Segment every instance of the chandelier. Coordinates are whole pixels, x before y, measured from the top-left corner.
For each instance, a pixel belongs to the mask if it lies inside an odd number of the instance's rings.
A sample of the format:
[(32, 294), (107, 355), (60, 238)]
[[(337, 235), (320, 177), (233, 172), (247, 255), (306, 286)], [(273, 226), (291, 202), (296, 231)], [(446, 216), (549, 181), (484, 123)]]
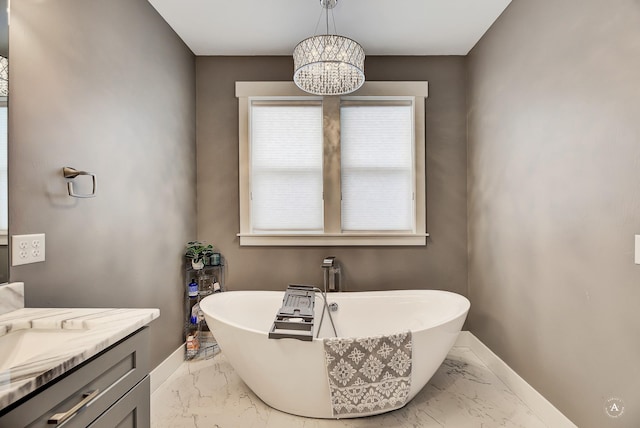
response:
[(304, 40), (297, 44), (293, 51), (294, 67), (294, 82), (303, 91), (317, 95), (338, 95), (350, 93), (360, 88), (365, 81), (364, 68), (365, 52), (359, 43), (349, 38), (335, 34), (329, 34), (329, 10), (335, 7), (337, 0), (320, 0), (321, 6), (325, 9), (326, 35), (315, 35)]

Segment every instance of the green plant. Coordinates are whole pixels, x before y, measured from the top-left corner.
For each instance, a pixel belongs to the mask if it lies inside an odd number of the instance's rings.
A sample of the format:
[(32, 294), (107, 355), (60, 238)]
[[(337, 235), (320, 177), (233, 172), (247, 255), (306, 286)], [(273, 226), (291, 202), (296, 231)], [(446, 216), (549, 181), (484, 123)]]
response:
[(192, 260), (197, 263), (198, 262), (212, 256), (214, 252), (213, 246), (209, 244), (208, 246), (203, 243), (198, 241), (190, 241), (186, 245), (185, 257)]

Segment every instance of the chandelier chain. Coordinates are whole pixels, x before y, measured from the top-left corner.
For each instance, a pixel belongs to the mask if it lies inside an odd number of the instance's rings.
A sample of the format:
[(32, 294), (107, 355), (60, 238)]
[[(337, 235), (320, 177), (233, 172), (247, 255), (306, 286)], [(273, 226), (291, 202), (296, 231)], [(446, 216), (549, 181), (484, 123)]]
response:
[(322, 9), (321, 11), (314, 31), (314, 35), (315, 37), (318, 33), (318, 28), (322, 19), (323, 11)]
[[(329, 7), (329, 4), (320, 3), (323, 5), (314, 30), (314, 36), (318, 35), (318, 28), (322, 19), (322, 15), (325, 14), (326, 35), (333, 34), (337, 34), (337, 27), (335, 21), (335, 16), (333, 12), (333, 7)], [(333, 33), (330, 33), (329, 20), (328, 14), (330, 9), (331, 13), (331, 18), (333, 25)]]
[(328, 36), (329, 32), (329, 21), (328, 17), (329, 9), (327, 8), (325, 8), (326, 27), (326, 33)]
[(338, 34), (337, 31), (336, 23), (335, 22), (335, 16), (333, 12), (333, 9), (331, 9), (331, 12), (333, 24), (334, 30), (334, 34)]

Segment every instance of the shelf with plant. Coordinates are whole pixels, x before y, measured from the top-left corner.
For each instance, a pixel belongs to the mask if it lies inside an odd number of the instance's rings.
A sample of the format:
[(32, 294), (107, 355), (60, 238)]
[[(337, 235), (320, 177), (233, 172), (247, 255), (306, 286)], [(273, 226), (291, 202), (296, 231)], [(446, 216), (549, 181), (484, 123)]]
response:
[(213, 246), (209, 244), (205, 244), (199, 241), (191, 241), (186, 244), (185, 257), (191, 260), (192, 267), (197, 270), (204, 268), (206, 260), (213, 256), (214, 252)]

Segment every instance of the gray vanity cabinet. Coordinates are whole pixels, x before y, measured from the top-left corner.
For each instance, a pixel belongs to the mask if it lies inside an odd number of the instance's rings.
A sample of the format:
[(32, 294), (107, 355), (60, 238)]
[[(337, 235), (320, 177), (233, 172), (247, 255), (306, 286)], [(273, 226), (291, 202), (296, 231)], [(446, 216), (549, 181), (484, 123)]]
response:
[(89, 428), (138, 428), (150, 426), (150, 381), (148, 375), (145, 379), (123, 397), (90, 425)]
[(149, 349), (148, 327), (145, 327), (60, 377), (51, 381), (11, 408), (0, 411), (0, 428), (26, 427), (31, 428), (63, 428), (150, 427)]

